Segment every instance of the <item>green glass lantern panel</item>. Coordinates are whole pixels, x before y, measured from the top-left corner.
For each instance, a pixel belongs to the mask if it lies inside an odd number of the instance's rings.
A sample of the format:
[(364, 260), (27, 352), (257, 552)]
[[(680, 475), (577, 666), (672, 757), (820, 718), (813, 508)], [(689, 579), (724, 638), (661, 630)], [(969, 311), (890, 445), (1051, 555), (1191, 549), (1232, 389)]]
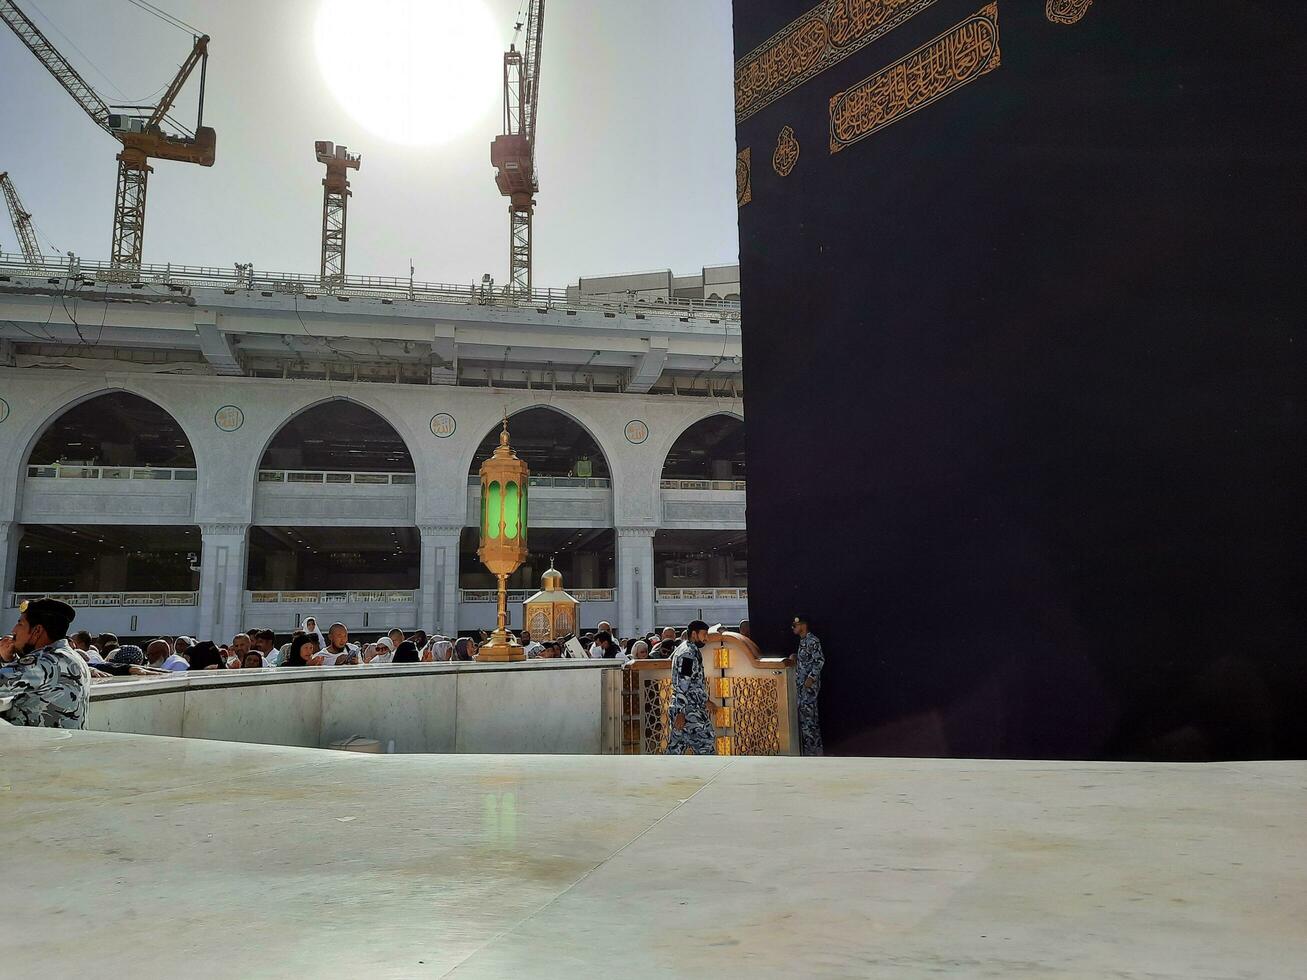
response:
[(492, 540), (499, 538), (502, 509), (502, 497), (501, 486), (498, 480), (490, 483), (486, 497), (487, 497), (483, 519), (483, 531), (488, 538)]
[(517, 538), (519, 533), (520, 519), (520, 499), (519, 488), (516, 482), (509, 482), (506, 486), (504, 502), (505, 538), (511, 540)]
[(528, 486), (523, 484), (520, 491), (521, 493), (521, 528), (523, 541), (527, 541), (527, 535), (529, 527), (527, 514)]

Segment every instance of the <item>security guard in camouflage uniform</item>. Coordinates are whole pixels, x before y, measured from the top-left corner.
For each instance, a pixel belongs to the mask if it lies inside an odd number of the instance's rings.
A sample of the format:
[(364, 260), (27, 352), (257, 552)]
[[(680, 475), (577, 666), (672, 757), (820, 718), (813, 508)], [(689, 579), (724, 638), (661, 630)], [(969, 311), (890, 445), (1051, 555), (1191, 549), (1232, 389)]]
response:
[(85, 729), (91, 682), (88, 665), (71, 647), (66, 638), (68, 627), (75, 615), (74, 610), (63, 602), (47, 597), (22, 603), (11, 641), (7, 636), (0, 643), (0, 695), (13, 697), (9, 707), (0, 717), (11, 725)]
[(672, 694), (669, 706), (669, 731), (668, 754), (686, 754), (691, 751), (696, 755), (716, 755), (716, 731), (713, 719), (718, 708), (709, 698), (701, 651), (703, 645), (708, 642), (708, 625), (696, 619), (687, 626), (687, 639), (674, 652), (671, 661)]
[(800, 616), (793, 620), (792, 631), (800, 640), (797, 655), (796, 681), (799, 722), (803, 756), (822, 756), (824, 752), (818, 712), (818, 699), (821, 683), (821, 673), (825, 663), (825, 658), (820, 641), (810, 630), (807, 618)]

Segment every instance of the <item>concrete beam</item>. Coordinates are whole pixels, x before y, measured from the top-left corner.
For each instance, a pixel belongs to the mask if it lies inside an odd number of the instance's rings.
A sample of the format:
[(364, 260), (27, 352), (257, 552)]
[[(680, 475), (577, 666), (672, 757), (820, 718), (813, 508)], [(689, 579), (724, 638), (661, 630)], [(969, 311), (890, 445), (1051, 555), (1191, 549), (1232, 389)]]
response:
[(457, 372), (458, 350), (456, 341), (451, 328), (448, 336), (437, 336), (432, 342), (431, 384), (457, 385)]
[(244, 374), (229, 336), (219, 329), (216, 322), (217, 314), (210, 312), (197, 314), (195, 325), (201, 351), (218, 375), (237, 376)]
[(641, 357), (626, 388), (627, 393), (647, 394), (657, 382), (662, 373), (668, 357), (669, 343), (667, 337), (654, 337), (647, 340), (648, 349)]

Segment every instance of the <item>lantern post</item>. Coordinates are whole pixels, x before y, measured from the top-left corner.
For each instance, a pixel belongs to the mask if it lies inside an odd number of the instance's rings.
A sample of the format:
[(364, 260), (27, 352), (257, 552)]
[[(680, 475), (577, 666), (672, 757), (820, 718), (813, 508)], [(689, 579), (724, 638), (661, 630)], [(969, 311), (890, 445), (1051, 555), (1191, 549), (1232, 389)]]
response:
[(525, 462), (518, 458), (510, 445), (507, 421), (505, 417), (499, 444), (491, 457), (480, 468), (481, 494), (480, 546), (477, 555), (485, 567), (496, 576), (498, 587), (497, 627), (489, 640), (480, 647), (477, 659), (484, 662), (507, 662), (525, 660), (525, 654), (517, 639), (507, 628), (507, 580), (527, 558), (527, 490), (529, 471)]

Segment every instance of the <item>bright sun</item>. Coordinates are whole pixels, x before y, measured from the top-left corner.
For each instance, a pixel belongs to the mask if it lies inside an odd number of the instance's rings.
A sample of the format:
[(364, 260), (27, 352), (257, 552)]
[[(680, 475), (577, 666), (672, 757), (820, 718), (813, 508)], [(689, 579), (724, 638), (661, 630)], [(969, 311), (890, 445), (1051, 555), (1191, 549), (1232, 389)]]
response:
[(408, 145), (434, 145), (452, 141), (486, 118), (501, 99), (504, 38), (481, 0), (323, 0), (316, 23), (316, 46), (320, 67), (331, 92), (358, 123), (387, 140)]

